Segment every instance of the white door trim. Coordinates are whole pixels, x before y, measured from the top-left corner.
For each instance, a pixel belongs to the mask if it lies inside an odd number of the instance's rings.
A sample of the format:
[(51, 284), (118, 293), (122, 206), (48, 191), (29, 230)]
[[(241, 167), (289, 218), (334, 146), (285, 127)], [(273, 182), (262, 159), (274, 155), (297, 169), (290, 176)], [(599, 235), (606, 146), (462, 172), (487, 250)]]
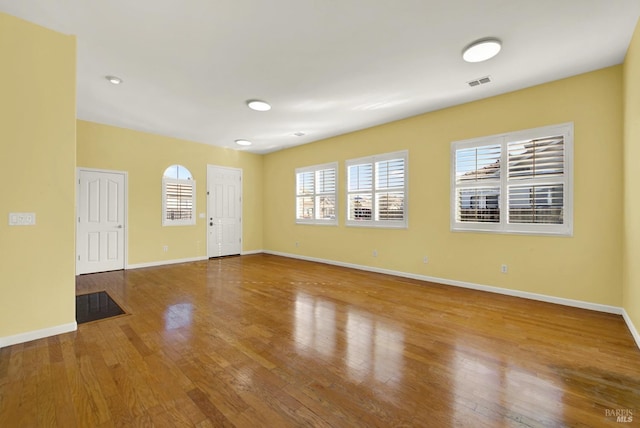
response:
[(209, 220), (212, 216), (209, 205), (210, 188), (209, 187), (211, 169), (224, 169), (239, 172), (240, 180), (240, 187), (239, 191), (240, 201), (240, 254), (242, 254), (243, 244), (243, 226), (244, 212), (243, 189), (243, 169), (239, 168), (216, 165), (207, 164), (206, 202), (207, 210), (206, 225), (205, 230), (206, 236), (207, 258), (216, 257), (209, 254), (210, 243), (209, 242)]
[(124, 176), (124, 250), (123, 254), (124, 258), (123, 265), (123, 269), (128, 269), (128, 172), (124, 171), (81, 167), (77, 167), (76, 170), (75, 185), (76, 189), (75, 224), (75, 250), (74, 263), (76, 267), (75, 271), (78, 276), (77, 256), (78, 254), (78, 221), (77, 221), (79, 213), (78, 211), (80, 203), (80, 196), (79, 187), (80, 173), (81, 171), (101, 173), (105, 173), (120, 174)]

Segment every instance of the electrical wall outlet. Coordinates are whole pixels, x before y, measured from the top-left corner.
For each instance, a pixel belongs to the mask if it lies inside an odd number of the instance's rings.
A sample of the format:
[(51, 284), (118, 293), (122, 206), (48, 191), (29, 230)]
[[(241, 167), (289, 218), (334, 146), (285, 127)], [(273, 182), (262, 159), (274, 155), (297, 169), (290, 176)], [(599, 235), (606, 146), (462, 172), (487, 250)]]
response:
[(508, 266), (506, 264), (502, 264), (501, 267), (501, 273), (506, 274), (508, 271)]
[(168, 252), (168, 245), (164, 245), (162, 248), (164, 252)]
[(377, 257), (378, 256), (378, 252), (377, 250), (373, 250), (372, 255), (373, 257)]
[(428, 263), (428, 258), (429, 257), (425, 256), (423, 258), (423, 263), (426, 264)]

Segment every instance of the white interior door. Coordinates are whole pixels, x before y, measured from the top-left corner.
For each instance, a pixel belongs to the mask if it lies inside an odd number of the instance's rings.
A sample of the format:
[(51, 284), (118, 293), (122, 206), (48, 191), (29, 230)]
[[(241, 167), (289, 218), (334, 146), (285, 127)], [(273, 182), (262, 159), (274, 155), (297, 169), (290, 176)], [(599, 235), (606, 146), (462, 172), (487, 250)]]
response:
[(125, 191), (125, 173), (115, 172), (105, 172), (89, 170), (78, 170), (78, 208), (76, 273), (80, 274), (124, 269), (125, 265)]
[(242, 170), (208, 165), (207, 174), (207, 234), (208, 258), (241, 254), (242, 246), (242, 229), (241, 225), (242, 207)]

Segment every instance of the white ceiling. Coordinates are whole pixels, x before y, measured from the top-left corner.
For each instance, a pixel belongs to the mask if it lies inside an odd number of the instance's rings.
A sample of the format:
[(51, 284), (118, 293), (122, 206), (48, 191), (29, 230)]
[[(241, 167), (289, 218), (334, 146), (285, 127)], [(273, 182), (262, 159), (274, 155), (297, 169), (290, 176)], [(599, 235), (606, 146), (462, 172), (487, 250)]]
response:
[[(77, 36), (77, 118), (256, 153), (266, 153), (446, 107), (621, 63), (640, 13), (640, 0), (627, 0), (169, 0), (0, 0), (0, 10), (52, 29)], [(501, 38), (504, 48), (498, 56), (484, 63), (464, 63), (460, 51), (473, 40), (491, 36)], [(257, 112), (247, 109), (245, 101), (256, 97), (272, 103), (272, 111)], [(471, 88), (466, 82), (489, 75), (493, 82)], [(125, 81), (117, 87), (107, 82), (104, 75), (117, 75)], [(235, 139), (247, 139), (255, 143), (246, 149), (235, 145)]]

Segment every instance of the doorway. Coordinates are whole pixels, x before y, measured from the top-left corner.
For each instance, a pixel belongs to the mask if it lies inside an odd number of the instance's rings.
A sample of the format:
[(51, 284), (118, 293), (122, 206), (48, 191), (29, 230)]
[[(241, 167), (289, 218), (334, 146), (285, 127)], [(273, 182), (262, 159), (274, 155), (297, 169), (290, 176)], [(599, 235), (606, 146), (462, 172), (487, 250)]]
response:
[(126, 172), (85, 169), (78, 169), (76, 249), (77, 254), (76, 263), (76, 274), (82, 274), (125, 269), (126, 210), (126, 194), (127, 176)]
[(207, 254), (208, 258), (242, 254), (242, 169), (207, 165)]

